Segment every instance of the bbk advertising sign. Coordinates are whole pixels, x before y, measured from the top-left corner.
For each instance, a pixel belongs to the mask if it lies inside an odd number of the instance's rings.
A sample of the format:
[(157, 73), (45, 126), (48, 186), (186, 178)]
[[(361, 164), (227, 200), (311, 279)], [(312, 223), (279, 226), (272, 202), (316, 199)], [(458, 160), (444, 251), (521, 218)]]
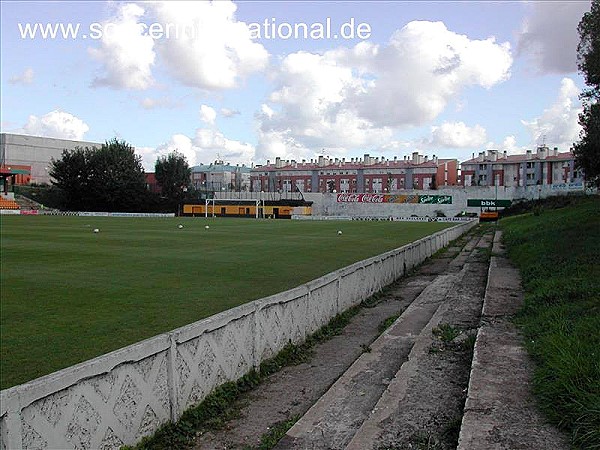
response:
[(511, 200), (484, 199), (467, 199), (467, 206), (470, 207), (507, 207), (511, 206), (512, 202)]

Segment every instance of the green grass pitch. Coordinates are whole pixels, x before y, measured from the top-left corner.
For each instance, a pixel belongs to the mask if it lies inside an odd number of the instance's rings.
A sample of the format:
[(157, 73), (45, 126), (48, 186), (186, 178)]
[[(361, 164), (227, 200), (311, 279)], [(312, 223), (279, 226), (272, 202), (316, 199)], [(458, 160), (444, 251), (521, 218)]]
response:
[(352, 263), (397, 247), (452, 225), (434, 222), (301, 221), (212, 218), (128, 218), (29, 216), (0, 216), (1, 249), (0, 382), (2, 389), (24, 382), (184, 325), (247, 302), (289, 289)]

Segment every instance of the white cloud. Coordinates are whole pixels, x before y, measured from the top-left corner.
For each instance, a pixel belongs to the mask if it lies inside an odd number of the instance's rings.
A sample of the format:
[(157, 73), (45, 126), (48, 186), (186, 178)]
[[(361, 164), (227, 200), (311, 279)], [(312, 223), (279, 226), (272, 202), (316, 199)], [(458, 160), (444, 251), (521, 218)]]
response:
[(519, 154), (524, 154), (527, 149), (531, 149), (531, 146), (520, 146), (517, 142), (517, 138), (513, 135), (509, 135), (503, 139), (501, 144), (491, 141), (487, 142), (484, 146), (481, 146), (481, 152), (484, 149), (496, 149), (501, 153), (505, 151), (508, 155)]
[(27, 122), (22, 130), (25, 134), (63, 139), (76, 140), (82, 140), (86, 132), (89, 131), (89, 126), (80, 119), (69, 113), (56, 110), (48, 113), (40, 118), (34, 115), (30, 115)]
[(581, 128), (578, 122), (578, 117), (582, 109), (580, 101), (578, 100), (579, 90), (572, 79), (568, 78), (563, 78), (561, 82), (559, 93), (554, 103), (544, 110), (540, 116), (529, 121), (523, 120), (521, 122), (529, 132), (531, 137), (531, 146), (537, 146), (544, 142), (550, 147), (556, 146), (563, 150), (568, 150), (578, 139)]
[(9, 80), (9, 84), (17, 85), (18, 84), (27, 85), (32, 83), (33, 81), (34, 76), (34, 72), (32, 68), (26, 68), (23, 73), (12, 77)]
[(267, 131), (259, 130), (259, 144), (256, 149), (255, 157), (256, 161), (263, 162), (267, 160), (271, 160), (277, 157), (284, 159), (296, 159), (309, 158), (319, 151), (314, 152), (310, 149), (306, 147), (290, 134), (290, 130), (276, 131), (278, 130), (271, 130)]
[(266, 104), (262, 104), (261, 107), (261, 114), (265, 116), (270, 119), (273, 117), (274, 113), (273, 109), (271, 108)]
[[(351, 48), (340, 48), (320, 54), (298, 52), (286, 56), (273, 76), (276, 87), (257, 116), (260, 126), (257, 156), (265, 158), (293, 152), (300, 148), (316, 153), (324, 149), (363, 149), (388, 147), (395, 129), (426, 123), (434, 119), (468, 86), (478, 86), (488, 89), (509, 78), (512, 59), (509, 43), (497, 44), (494, 38), (476, 40), (451, 32), (440, 22), (412, 22), (393, 34), (386, 46), (363, 42)], [(482, 142), (482, 129), (464, 129), (470, 141)], [(467, 145), (457, 141), (454, 145)]]
[(376, 127), (369, 121), (360, 117), (347, 99), (362, 89), (363, 81), (354, 76), (352, 68), (338, 63), (333, 53), (321, 55), (304, 52), (296, 52), (285, 57), (276, 76), (278, 87), (269, 97), (270, 103), (278, 106), (277, 111), (266, 103), (261, 106), (261, 112), (258, 116), (261, 124), (257, 157), (267, 159), (276, 156), (306, 154), (310, 148), (313, 154), (318, 152), (333, 153), (335, 149), (379, 145), (391, 137), (391, 130), (386, 127), (380, 128)]
[(173, 108), (177, 106), (177, 103), (172, 100), (171, 98), (167, 97), (155, 98), (145, 97), (139, 101), (140, 105), (143, 109), (149, 110), (159, 108)]
[(478, 124), (472, 127), (468, 127), (464, 122), (445, 122), (441, 125), (431, 127), (431, 137), (425, 141), (429, 147), (436, 148), (476, 148), (482, 146), (487, 140), (486, 130)]
[[(514, 135), (511, 135), (504, 138), (500, 148), (501, 151), (505, 151), (509, 154), (524, 154), (528, 147), (523, 146), (518, 146), (516, 139)], [(490, 148), (495, 148), (493, 147), (487, 147)]]
[(242, 113), (238, 110), (234, 110), (229, 108), (222, 108), (221, 107), (220, 112), (223, 117), (230, 118), (240, 114)]
[[(269, 54), (261, 44), (253, 41), (246, 23), (238, 21), (235, 16), (237, 6), (229, 0), (207, 2), (170, 1), (141, 3), (143, 7), (133, 2), (118, 6), (114, 17), (102, 23), (102, 36), (99, 47), (88, 49), (89, 54), (101, 64), (101, 74), (94, 79), (93, 85), (127, 89), (144, 90), (156, 84), (151, 71), (156, 64), (166, 67), (174, 77), (186, 85), (211, 90), (237, 87), (250, 74), (264, 70), (268, 62)], [(154, 29), (148, 28), (150, 24), (159, 26)]]
[(235, 16), (237, 6), (231, 1), (196, 2), (180, 1), (150, 3), (159, 22), (178, 25), (172, 28), (171, 33), (180, 35), (158, 41), (157, 50), (173, 75), (186, 85), (207, 89), (223, 89), (237, 87), (246, 76), (264, 69), (268, 62), (268, 53), (262, 45), (253, 41), (246, 23), (238, 21)]
[(483, 40), (473, 40), (448, 30), (442, 22), (429, 22), (417, 21), (408, 24), (393, 34), (388, 45), (379, 49), (375, 56), (366, 61), (366, 65), (374, 76), (373, 85), (357, 98), (358, 107), (362, 115), (379, 125), (399, 126), (408, 125), (421, 125), (435, 119), (446, 107), (449, 101), (457, 97), (466, 86), (480, 86), (488, 89), (508, 79), (512, 62), (509, 43), (498, 44), (493, 37)]
[(165, 156), (175, 151), (185, 156), (189, 166), (192, 166), (196, 164), (196, 150), (189, 137), (182, 134), (173, 134), (169, 141), (160, 145), (157, 149), (157, 156)]
[(160, 157), (176, 151), (184, 155), (190, 167), (201, 163), (208, 164), (220, 160), (233, 164), (247, 164), (254, 160), (255, 150), (251, 144), (229, 139), (218, 130), (212, 129), (198, 128), (192, 138), (183, 134), (173, 134), (168, 141), (155, 148), (149, 147), (136, 147), (136, 152), (142, 156), (142, 162), (146, 171), (153, 172), (156, 160)]
[(140, 20), (144, 15), (144, 9), (136, 4), (130, 3), (119, 6), (115, 17), (103, 23), (103, 32), (99, 48), (89, 48), (88, 51), (91, 56), (102, 64), (103, 75), (96, 77), (93, 82), (93, 86), (109, 86), (109, 87), (141, 90), (149, 88), (154, 83), (151, 71), (155, 61), (154, 40), (150, 35), (142, 35), (143, 28)]
[(218, 159), (233, 164), (246, 164), (250, 161), (254, 160), (255, 148), (250, 144), (228, 139), (221, 132), (210, 129), (197, 129), (193, 142), (198, 154), (199, 160), (205, 163), (214, 161)]
[(212, 125), (214, 125), (217, 114), (215, 110), (211, 107), (203, 104), (200, 108), (200, 119), (207, 124)]
[(517, 41), (517, 52), (519, 56), (523, 55), (531, 58), (541, 73), (568, 73), (577, 71), (576, 58), (576, 52), (579, 39), (577, 27), (584, 13), (590, 11), (591, 1), (573, 1), (571, 2), (530, 2), (530, 13), (524, 22)]
[(155, 172), (155, 164), (159, 153), (156, 148), (152, 147), (143, 147), (135, 146), (135, 153), (142, 157), (142, 165), (146, 173), (147, 172)]

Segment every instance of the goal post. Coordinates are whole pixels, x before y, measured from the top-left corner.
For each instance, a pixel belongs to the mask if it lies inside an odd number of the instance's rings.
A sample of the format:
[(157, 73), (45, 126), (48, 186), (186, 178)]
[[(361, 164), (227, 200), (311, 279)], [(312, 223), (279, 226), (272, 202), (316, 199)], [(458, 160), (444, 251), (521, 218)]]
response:
[(261, 217), (261, 212), (264, 216), (264, 200), (258, 199), (219, 198), (218, 198), (205, 199), (205, 217), (208, 217), (209, 213), (209, 206), (211, 206), (212, 214), (213, 218), (215, 215), (215, 207), (218, 205), (237, 206), (243, 204), (253, 204), (255, 207), (255, 218)]

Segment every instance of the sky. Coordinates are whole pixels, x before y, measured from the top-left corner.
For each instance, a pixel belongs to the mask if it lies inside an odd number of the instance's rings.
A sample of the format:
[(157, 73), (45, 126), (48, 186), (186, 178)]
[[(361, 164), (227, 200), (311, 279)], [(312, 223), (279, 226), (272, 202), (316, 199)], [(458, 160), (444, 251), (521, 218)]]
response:
[(451, 1), (220, 1), (120, 2), (33, 2), (1, 1), (1, 132), (100, 142), (118, 138), (136, 147), (146, 171), (152, 171), (157, 158), (176, 150), (185, 156), (190, 166), (221, 160), (230, 164), (261, 165), (278, 157), (299, 162), (323, 156), (348, 159), (369, 154), (376, 157), (400, 158), (413, 152), (463, 161), (488, 148), (519, 154), (543, 144), (567, 152), (579, 136), (580, 91), (586, 87), (576, 64), (577, 26), (584, 13), (590, 10), (590, 1), (531, 1), (527, 2)]

